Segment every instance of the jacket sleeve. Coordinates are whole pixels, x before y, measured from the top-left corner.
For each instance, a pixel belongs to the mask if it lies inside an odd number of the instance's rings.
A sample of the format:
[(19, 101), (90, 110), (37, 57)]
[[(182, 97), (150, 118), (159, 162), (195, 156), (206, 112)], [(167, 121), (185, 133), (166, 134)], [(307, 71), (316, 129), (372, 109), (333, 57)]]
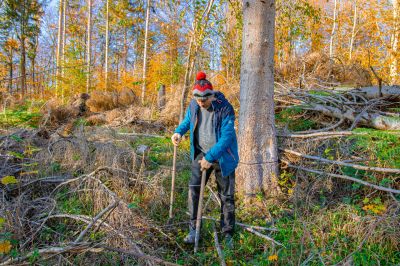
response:
[(182, 137), (190, 128), (190, 116), (191, 118), (190, 105), (187, 109), (184, 119), (177, 128), (176, 127), (175, 133), (179, 133)]
[(221, 136), (216, 144), (209, 150), (205, 156), (205, 159), (209, 162), (213, 162), (217, 160), (218, 160), (231, 144), (235, 137), (236, 131), (235, 133), (234, 125), (235, 115), (232, 107), (230, 107), (228, 114), (224, 116), (222, 120), (221, 131)]

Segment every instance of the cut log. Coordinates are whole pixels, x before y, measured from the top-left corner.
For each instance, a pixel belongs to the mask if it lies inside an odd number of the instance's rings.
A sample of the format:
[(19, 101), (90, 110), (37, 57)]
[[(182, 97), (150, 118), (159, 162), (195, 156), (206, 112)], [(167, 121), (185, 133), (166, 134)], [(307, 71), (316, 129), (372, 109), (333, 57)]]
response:
[(377, 113), (369, 112), (365, 112), (359, 116), (359, 114), (351, 109), (343, 110), (336, 107), (329, 106), (320, 104), (310, 103), (308, 107), (303, 109), (317, 111), (322, 113), (325, 115), (338, 118), (339, 119), (346, 119), (349, 121), (353, 122), (357, 119), (359, 119), (358, 123), (372, 128), (383, 130), (400, 130), (400, 119), (396, 117), (385, 116)]
[[(379, 98), (380, 96), (379, 87), (377, 86), (373, 86), (369, 87), (364, 87), (356, 89), (349, 91), (357, 94), (361, 94), (364, 97), (368, 99), (372, 99)], [(391, 86), (382, 86), (382, 97), (388, 97), (396, 99), (400, 99), (400, 86), (398, 85), (395, 85)]]

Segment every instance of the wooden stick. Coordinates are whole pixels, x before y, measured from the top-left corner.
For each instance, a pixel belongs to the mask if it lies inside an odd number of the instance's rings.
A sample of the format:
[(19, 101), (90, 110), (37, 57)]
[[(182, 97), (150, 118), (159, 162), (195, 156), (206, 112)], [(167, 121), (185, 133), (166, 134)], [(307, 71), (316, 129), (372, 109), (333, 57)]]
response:
[(303, 158), (320, 161), (321, 162), (327, 164), (333, 164), (350, 167), (361, 170), (377, 172), (391, 173), (400, 174), (400, 169), (392, 168), (371, 167), (367, 166), (352, 164), (339, 161), (335, 161), (326, 159), (321, 157), (314, 156), (302, 154), (302, 153), (287, 149), (280, 149), (282, 148), (278, 149), (284, 152), (292, 154)]
[[(276, 231), (277, 233), (278, 229), (274, 228), (270, 228), (266, 227), (256, 226), (245, 224), (239, 222), (235, 222), (235, 224), (244, 228), (250, 228), (259, 230)], [(218, 223), (218, 219), (208, 216), (204, 216), (201, 218), (211, 220), (213, 221), (217, 221)]]
[(169, 215), (169, 219), (172, 219), (173, 217), (173, 211), (174, 195), (175, 185), (176, 167), (177, 147), (176, 144), (175, 146), (174, 144), (173, 159), (172, 173), (171, 186), (170, 203)]
[(259, 232), (251, 228), (246, 228), (246, 230), (260, 237), (268, 240), (272, 242), (277, 245), (284, 247), (285, 247), (284, 245), (270, 237), (266, 235), (262, 234)]
[(196, 253), (198, 249), (198, 245), (200, 234), (201, 227), (202, 213), (202, 208), (204, 195), (204, 191), (206, 180), (206, 170), (203, 170), (202, 173), (201, 183), (199, 200), (198, 205), (197, 215), (196, 226), (195, 242), (194, 251)]
[(226, 266), (226, 265), (223, 253), (219, 244), (218, 237), (218, 235), (215, 227), (215, 223), (213, 221), (212, 226), (214, 238), (214, 241), (215, 247), (217, 251), (218, 257), (219, 255), (220, 265), (222, 266)]
[(400, 190), (397, 190), (372, 184), (368, 182), (355, 178), (348, 176), (336, 174), (328, 173), (312, 169), (302, 167), (293, 165), (286, 161), (289, 167), (305, 171), (322, 175), (326, 175), (343, 179), (348, 180), (362, 184), (366, 186), (374, 188), (374, 189), (392, 193), (396, 194), (400, 194)]

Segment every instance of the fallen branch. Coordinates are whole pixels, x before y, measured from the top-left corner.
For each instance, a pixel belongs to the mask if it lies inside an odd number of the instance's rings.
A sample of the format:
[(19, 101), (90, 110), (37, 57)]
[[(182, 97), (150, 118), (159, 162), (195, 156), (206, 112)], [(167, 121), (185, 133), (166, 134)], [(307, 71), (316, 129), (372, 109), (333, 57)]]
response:
[(321, 132), (306, 134), (277, 134), (278, 137), (300, 138), (311, 138), (323, 136), (324, 137), (330, 136), (333, 137), (338, 137), (354, 135), (365, 135), (366, 133), (357, 132), (347, 131), (338, 131), (336, 132)]
[[(371, 113), (367, 112), (363, 112), (359, 117), (359, 123), (372, 128), (383, 130), (400, 130), (400, 120), (395, 117), (385, 116), (378, 113), (371, 112)], [(323, 113), (325, 115), (338, 118), (339, 119), (346, 119), (352, 122), (356, 122), (357, 115), (355, 111), (351, 109), (344, 110), (336, 107), (319, 104), (313, 103), (309, 103), (311, 107), (304, 108), (302, 109), (315, 111)]]
[(118, 133), (118, 135), (127, 136), (134, 136), (143, 137), (158, 138), (165, 138), (164, 136), (152, 134), (148, 134), (134, 133)]
[(80, 242), (88, 231), (101, 217), (109, 211), (112, 211), (119, 203), (119, 201), (114, 201), (114, 202), (100, 212), (94, 217), (92, 221), (80, 234), (73, 243), (76, 244)]
[(334, 177), (343, 179), (348, 180), (362, 184), (366, 186), (371, 187), (377, 190), (388, 192), (396, 194), (400, 194), (400, 190), (393, 189), (377, 185), (358, 179), (348, 176), (336, 174), (328, 173), (312, 169), (302, 167), (293, 165), (286, 161), (284, 161), (288, 166), (289, 167), (305, 171), (322, 175), (326, 175)]
[(345, 120), (342, 118), (336, 123), (330, 126), (320, 129), (315, 130), (303, 131), (297, 132), (297, 134), (306, 134), (317, 133), (321, 132), (328, 133), (327, 131), (334, 129), (340, 126)]
[(285, 247), (284, 245), (270, 237), (255, 230), (251, 228), (247, 227), (246, 230), (260, 237), (272, 242), (273, 243), (280, 246)]
[(82, 252), (93, 252), (97, 253), (102, 252), (105, 250), (131, 255), (139, 259), (143, 259), (165, 265), (177, 266), (178, 264), (171, 263), (163, 260), (162, 259), (145, 254), (140, 254), (134, 251), (129, 250), (125, 250), (104, 245), (100, 244), (85, 243), (81, 243), (78, 245), (71, 245), (63, 247), (53, 247), (45, 248), (29, 252), (27, 255), (15, 258), (10, 258), (0, 264), (0, 266), (10, 265), (23, 262), (29, 259), (34, 254), (39, 254), (40, 258), (46, 255), (59, 254), (69, 252), (73, 253)]
[(319, 161), (326, 164), (332, 164), (350, 167), (360, 170), (378, 172), (389, 173), (400, 174), (400, 169), (392, 168), (371, 167), (367, 166), (352, 164), (339, 161), (336, 161), (327, 159), (320, 157), (302, 154), (302, 153), (287, 149), (283, 149), (279, 148), (279, 150), (284, 151), (282, 152), (288, 153), (304, 158)]
[(223, 253), (219, 244), (217, 231), (216, 231), (215, 227), (215, 223), (212, 223), (213, 234), (214, 236), (214, 241), (215, 247), (217, 251), (218, 257), (219, 255), (220, 265), (222, 266), (226, 266), (226, 265)]

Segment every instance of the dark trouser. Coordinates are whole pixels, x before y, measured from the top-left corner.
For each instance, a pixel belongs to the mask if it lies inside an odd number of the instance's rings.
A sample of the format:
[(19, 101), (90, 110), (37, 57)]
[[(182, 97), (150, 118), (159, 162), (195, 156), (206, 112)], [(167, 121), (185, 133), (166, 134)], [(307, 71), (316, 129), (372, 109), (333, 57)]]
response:
[[(212, 167), (207, 170), (206, 184), (213, 170), (215, 171), (218, 193), (221, 203), (221, 214), (220, 223), (223, 234), (233, 234), (235, 223), (235, 209), (234, 200), (235, 172), (231, 173), (229, 176), (223, 177), (219, 163), (213, 163)], [(203, 158), (204, 154), (200, 152), (195, 158), (195, 159), (192, 163), (192, 175), (189, 184), (188, 206), (190, 217), (190, 229), (195, 230), (200, 191), (202, 173), (201, 173), (199, 161)]]

